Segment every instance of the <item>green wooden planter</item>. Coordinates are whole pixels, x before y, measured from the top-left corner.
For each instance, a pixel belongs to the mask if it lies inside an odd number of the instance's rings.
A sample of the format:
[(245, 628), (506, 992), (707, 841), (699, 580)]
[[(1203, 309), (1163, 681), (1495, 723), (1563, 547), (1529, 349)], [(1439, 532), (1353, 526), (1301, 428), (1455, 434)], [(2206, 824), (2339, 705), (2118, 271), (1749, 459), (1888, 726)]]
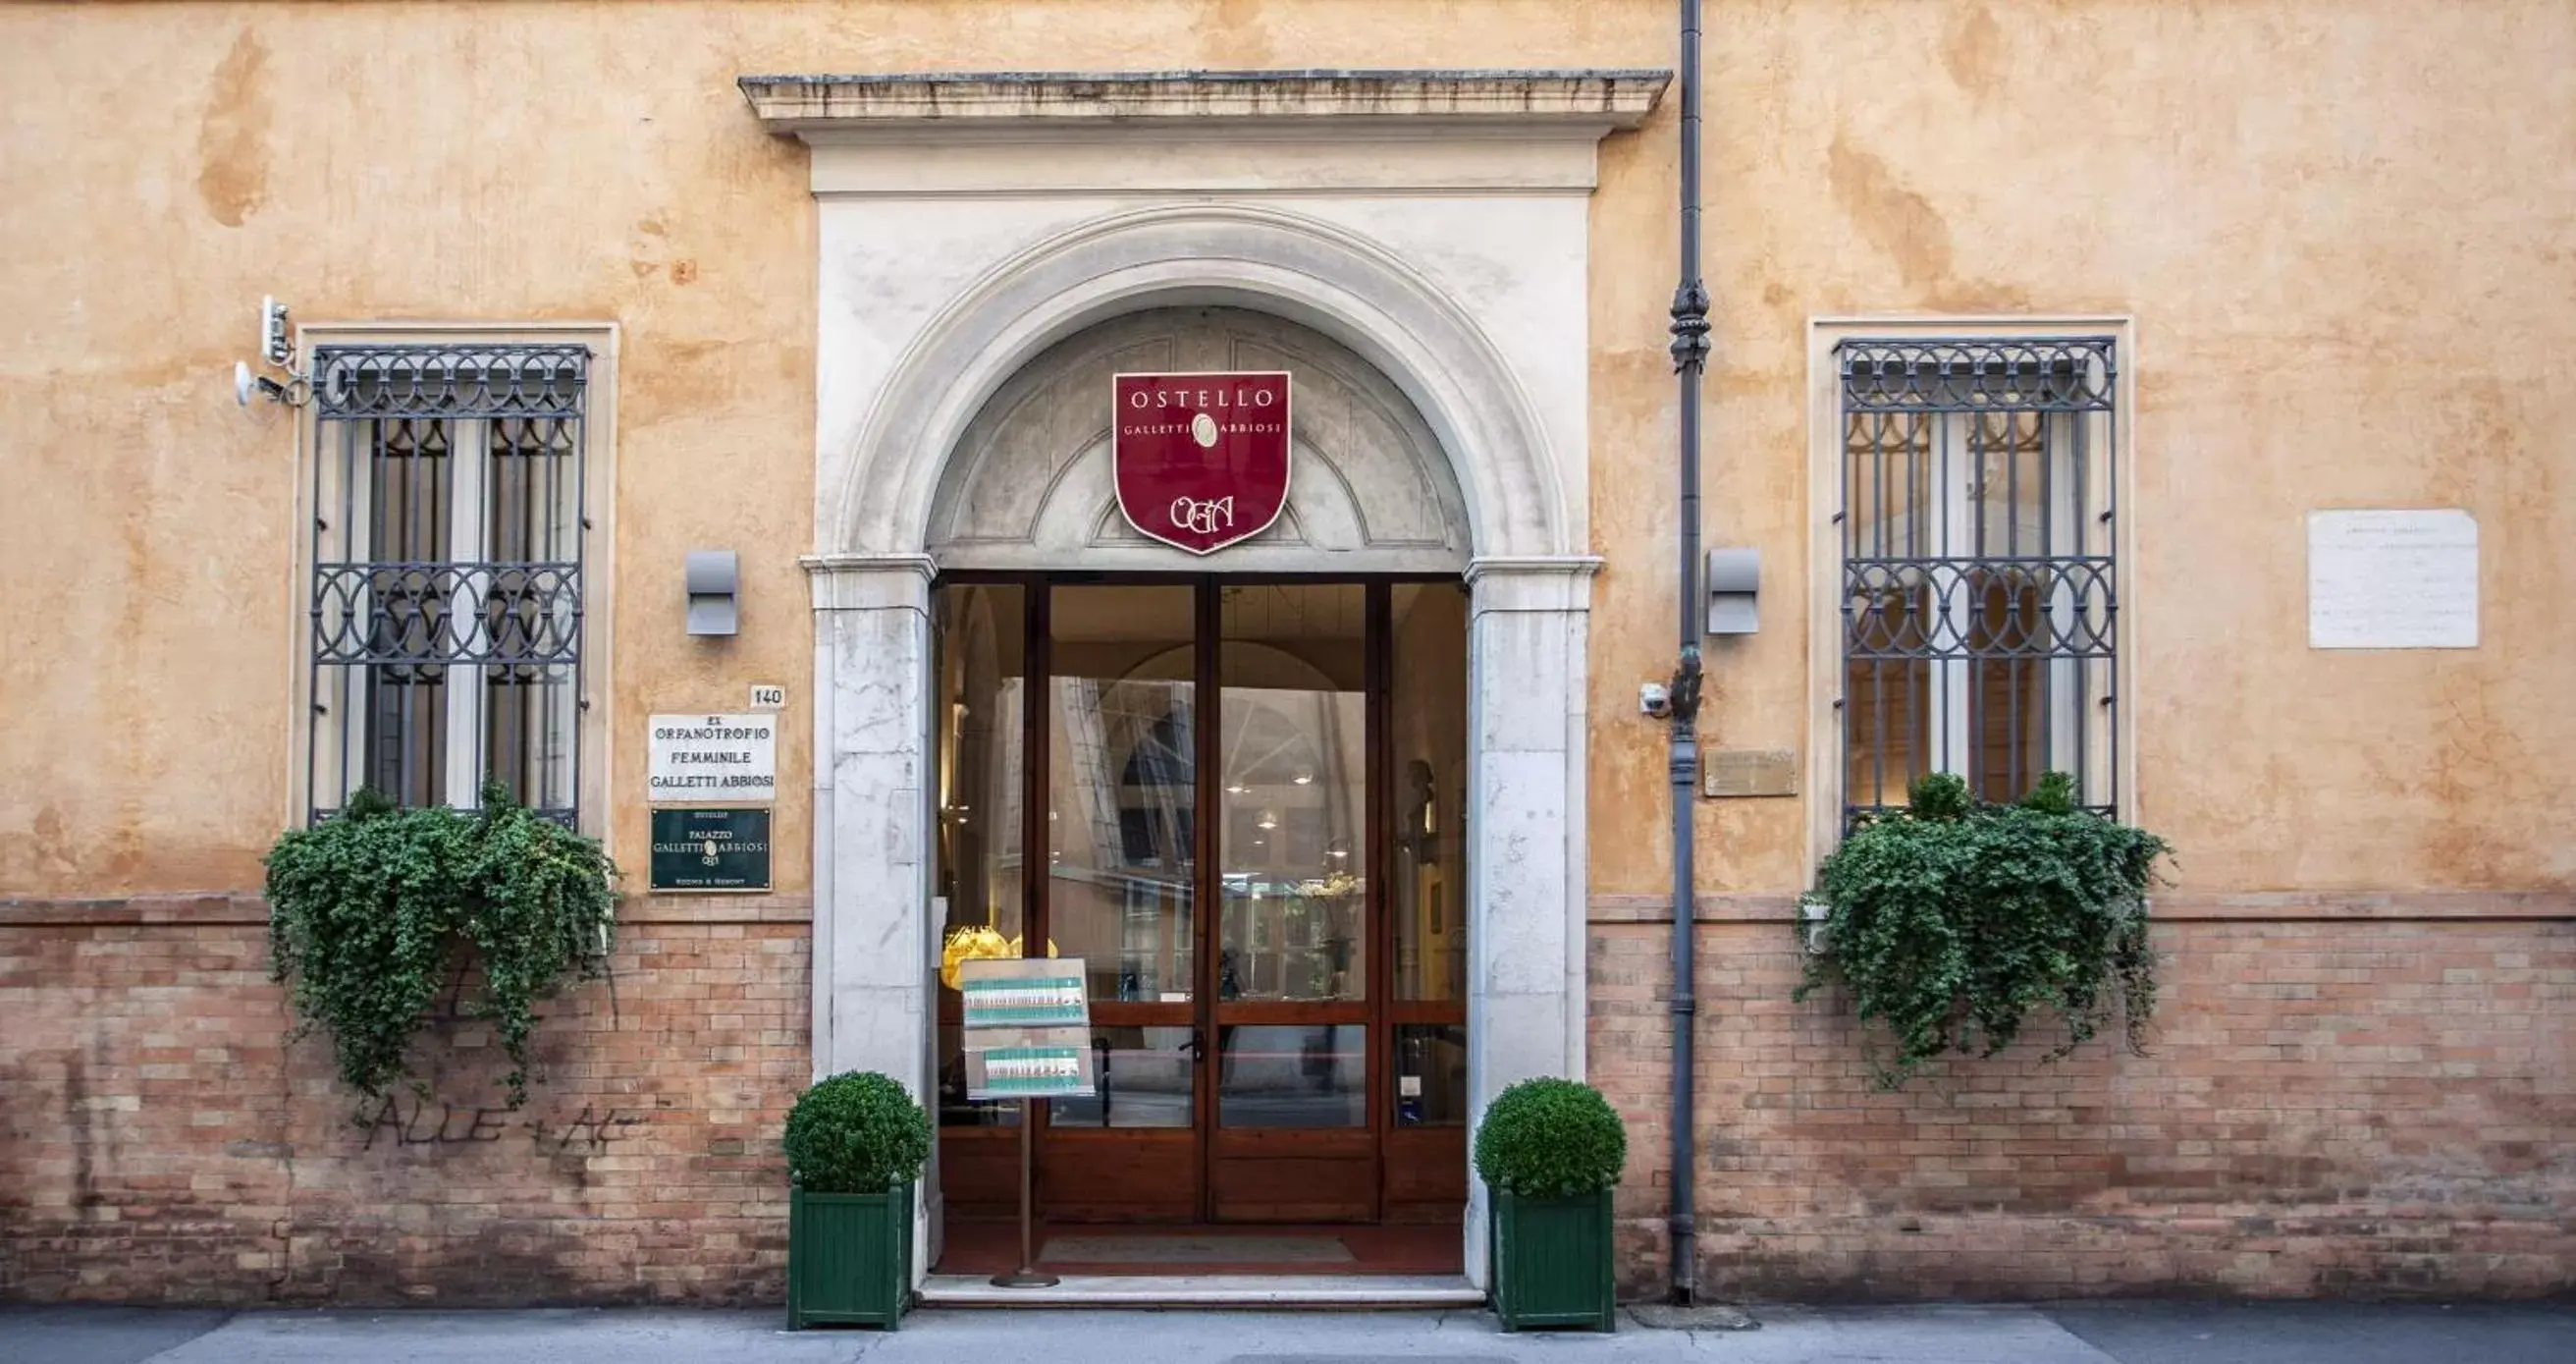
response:
[(1506, 1331), (1536, 1328), (1584, 1328), (1614, 1332), (1616, 1303), (1613, 1282), (1613, 1191), (1606, 1190), (1559, 1199), (1529, 1199), (1505, 1190), (1490, 1190), (1494, 1230), (1490, 1241), (1489, 1280), (1492, 1303)]
[(794, 1331), (813, 1325), (868, 1325), (894, 1330), (911, 1297), (912, 1184), (907, 1183), (877, 1194), (833, 1194), (791, 1189), (788, 1267), (788, 1328)]

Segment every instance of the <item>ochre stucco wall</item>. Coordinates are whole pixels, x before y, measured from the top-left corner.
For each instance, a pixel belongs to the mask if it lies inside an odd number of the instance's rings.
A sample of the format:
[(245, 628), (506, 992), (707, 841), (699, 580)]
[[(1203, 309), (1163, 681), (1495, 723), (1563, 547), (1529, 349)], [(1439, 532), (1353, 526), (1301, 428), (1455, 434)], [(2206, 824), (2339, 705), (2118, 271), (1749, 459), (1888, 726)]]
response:
[[(2563, 700), (2576, 657), (2568, 594), (2576, 520), (2563, 433), (2576, 415), (2576, 384), (2558, 372), (2576, 323), (2556, 302), (2576, 291), (2576, 91), (2561, 74), (2576, 54), (2576, 10), (2557, 4), (2312, 3), (1711, 5), (1705, 207), (1715, 343), (1706, 446), (1709, 539), (1765, 550), (1764, 633), (1710, 650), (1714, 746), (1805, 749), (1806, 729), (1807, 330), (1810, 317), (1855, 314), (2133, 314), (2135, 554), (2128, 567), (2137, 816), (2175, 841), (2182, 886), (2194, 891), (2566, 887), (2576, 879), (2576, 842), (2564, 837), (2576, 724)], [(1656, 317), (1671, 289), (1670, 100), (1662, 124), (1605, 146), (1595, 269), (1594, 544), (1609, 556), (1594, 617), (1594, 823), (1593, 873), (1595, 892), (1647, 892), (1669, 885), (1666, 824), (1637, 812), (1668, 799), (1661, 728), (1634, 715), (1635, 684), (1671, 671), (1674, 402)], [(2482, 528), (2482, 647), (2474, 652), (2316, 653), (2305, 647), (2305, 511), (2351, 506), (2466, 507)], [(1784, 800), (1701, 806), (1703, 889), (1783, 891), (1804, 883), (1805, 815)]]
[[(1717, 322), (1707, 450), (1710, 540), (1761, 545), (1771, 568), (1763, 634), (1712, 650), (1713, 746), (1806, 748), (1806, 333), (1810, 316), (1856, 313), (2134, 314), (2133, 706), (2139, 814), (2175, 839), (2192, 889), (2552, 887), (2576, 877), (2576, 846), (2552, 837), (2576, 729), (2552, 687), (2576, 661), (2563, 584), (2576, 509), (2552, 466), (2576, 390), (2553, 366), (2576, 322), (2529, 301), (2569, 297), (2576, 98), (2558, 74), (2576, 53), (2576, 14), (2550, 2), (2441, 8), (2309, 2), (2233, 5), (1715, 4), (1708, 37), (1708, 268)], [(639, 732), (649, 710), (738, 704), (748, 681), (789, 683), (788, 735), (804, 733), (811, 644), (795, 553), (811, 544), (813, 253), (802, 147), (763, 134), (731, 85), (746, 70), (1667, 64), (1667, 4), (1118, 3), (789, 6), (153, 6), (14, 9), (0, 18), (14, 103), (0, 306), (12, 321), (0, 398), (14, 493), (0, 509), (18, 604), (0, 625), (0, 889), (39, 897), (245, 888), (290, 806), (288, 688), (298, 641), (292, 417), (230, 407), (226, 373), (248, 350), (260, 294), (289, 300), (301, 321), (608, 319), (623, 327), (614, 530), (616, 845), (640, 847)], [(1633, 713), (1634, 685), (1670, 670), (1673, 400), (1661, 317), (1672, 285), (1672, 101), (1641, 132), (1608, 140), (1594, 209), (1593, 544), (1609, 560), (1595, 596), (1593, 822), (1596, 893), (1651, 893), (1665, 882), (1663, 733)], [(2464, 505), (2483, 528), (2486, 644), (2474, 653), (2318, 654), (2304, 648), (2302, 512), (2345, 505)], [(1787, 891), (1805, 879), (1800, 802), (1703, 804), (1705, 889)], [(691, 546), (745, 551), (746, 632), (727, 645), (681, 634), (678, 559)], [(803, 884), (808, 754), (783, 744), (779, 887)]]
[[(1827, 999), (1791, 1006), (1787, 928), (1760, 921), (1807, 878), (1802, 801), (1702, 803), (1703, 890), (1760, 892), (1703, 930), (1702, 1192), (1712, 1284), (1763, 1291), (2464, 1290), (2563, 1293), (2565, 1177), (2532, 1154), (2565, 1125), (2568, 839), (2573, 495), (2564, 484), (2576, 345), (2576, 10), (2556, 1), (1714, 2), (1708, 7), (1708, 277), (1715, 301), (1706, 534), (1766, 551), (1764, 632), (1711, 650), (1712, 746), (1810, 749), (1807, 618), (1809, 321), (1849, 313), (2133, 316), (2132, 709), (2138, 814), (2181, 848), (2164, 1049), (2156, 1059), (1999, 1060), (1903, 1097), (1868, 1093), (1854, 1032)], [(774, 898), (635, 907), (626, 1005), (589, 985), (546, 1034), (557, 1071), (526, 1140), (590, 1120), (587, 1152), (531, 1175), (518, 1145), (437, 1157), (445, 1122), (346, 1130), (315, 1039), (281, 1052), (252, 900), (9, 908), (0, 986), (52, 1023), (0, 1059), (19, 1132), (0, 1151), (54, 1259), (18, 1263), (17, 1290), (56, 1296), (565, 1296), (733, 1298), (767, 1292), (781, 1242), (760, 1135), (802, 1066), (812, 636), (797, 555), (813, 544), (815, 245), (803, 147), (765, 135), (732, 85), (745, 71), (1667, 65), (1673, 53), (1667, 0), (1015, 0), (1013, 3), (18, 6), (0, 10), (0, 246), (0, 556), (0, 902), (253, 890), (273, 833), (298, 816), (289, 773), (301, 628), (294, 417), (230, 402), (264, 293), (304, 322), (606, 320), (621, 328), (613, 521), (613, 846), (641, 869), (640, 734), (649, 711), (739, 705), (751, 681), (788, 684)], [(1664, 731), (1634, 714), (1635, 685), (1671, 669), (1674, 387), (1663, 346), (1673, 278), (1675, 106), (1604, 144), (1592, 219), (1592, 675), (1590, 1072), (1631, 1118), (1623, 1274), (1652, 1274), (1670, 1036), (1650, 901), (1666, 882)], [(2371, 506), (2465, 506), (2482, 525), (2483, 647), (2470, 653), (2314, 654), (2304, 646), (2304, 511)], [(681, 554), (726, 545), (744, 552), (745, 633), (715, 645), (682, 634)], [(2253, 891), (2500, 890), (2311, 932), (2298, 909), (2220, 903)], [(379, 1192), (419, 1234), (373, 1261), (331, 1242), (348, 1212), (323, 1189)], [(474, 1113), (490, 1077), (443, 1071), (438, 1103)], [(612, 1150), (590, 1107), (648, 1115)], [(523, 1239), (502, 1274), (479, 1248), (494, 1233)], [(718, 1079), (659, 1086), (674, 1056)], [(179, 1189), (181, 1158), (225, 1187)]]
[[(251, 351), (259, 297), (275, 294), (304, 322), (610, 320), (623, 327), (613, 542), (614, 595), (612, 851), (641, 866), (641, 729), (652, 710), (739, 706), (750, 681), (790, 685), (784, 735), (810, 734), (811, 630), (798, 554), (812, 548), (814, 249), (804, 147), (764, 133), (733, 86), (744, 72), (1170, 66), (1526, 64), (1539, 31), (1553, 60), (1577, 65), (1652, 58), (1655, 24), (1643, 9), (1561, 17), (1546, 0), (1495, 6), (1471, 23), (1452, 7), (1327, 4), (1050, 3), (1046, 4), (260, 6), (37, 7), (0, 14), (0, 72), (19, 109), (0, 148), (13, 190), (0, 205), (0, 310), (13, 321), (0, 378), (0, 420), (19, 494), (0, 506), (13, 586), (35, 604), (0, 621), (0, 892), (42, 898), (256, 887), (260, 853), (291, 817), (291, 685), (303, 604), (293, 573), (294, 417), (231, 406), (230, 368)], [(745, 632), (729, 645), (691, 641), (681, 631), (680, 560), (689, 547), (743, 551)], [(809, 752), (782, 742), (775, 872), (782, 892), (807, 884)]]

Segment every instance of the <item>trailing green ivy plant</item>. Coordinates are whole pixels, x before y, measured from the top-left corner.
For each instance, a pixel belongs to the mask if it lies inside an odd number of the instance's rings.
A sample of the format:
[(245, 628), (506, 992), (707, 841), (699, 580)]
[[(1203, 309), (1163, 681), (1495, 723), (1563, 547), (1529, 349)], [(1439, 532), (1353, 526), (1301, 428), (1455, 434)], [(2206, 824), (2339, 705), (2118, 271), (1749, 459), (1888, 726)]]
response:
[(356, 793), (343, 811), (318, 825), (281, 834), (266, 860), (273, 976), (289, 984), (301, 1031), (318, 1027), (331, 1035), (342, 1080), (372, 1100), (406, 1081), (412, 1040), (429, 1019), (438, 993), (468, 964), (479, 966), (480, 988), (463, 1012), (492, 1021), (512, 1068), (504, 1079), (510, 1108), (525, 1102), (535, 1006), (568, 979), (598, 975), (611, 942), (616, 869), (598, 842), (532, 813), (491, 781), (476, 812), (440, 806), (401, 810), (372, 789)]
[(1915, 783), (1906, 809), (1865, 819), (1825, 861), (1807, 905), (1825, 913), (1814, 937), (1798, 999), (1836, 979), (1849, 989), (1859, 1018), (1883, 1024), (1894, 1040), (1894, 1056), (1879, 1066), (1881, 1085), (1894, 1089), (1929, 1059), (1953, 1052), (1990, 1056), (2013, 1044), (2032, 1011), (2061, 1018), (2065, 1032), (2046, 1057), (2055, 1060), (2092, 1039), (2118, 1009), (2129, 1049), (2139, 1052), (2157, 999), (2145, 897), (2170, 846), (2155, 835), (2075, 806), (2071, 777), (2051, 772), (2017, 805), (1980, 803), (1956, 775), (1938, 774)]

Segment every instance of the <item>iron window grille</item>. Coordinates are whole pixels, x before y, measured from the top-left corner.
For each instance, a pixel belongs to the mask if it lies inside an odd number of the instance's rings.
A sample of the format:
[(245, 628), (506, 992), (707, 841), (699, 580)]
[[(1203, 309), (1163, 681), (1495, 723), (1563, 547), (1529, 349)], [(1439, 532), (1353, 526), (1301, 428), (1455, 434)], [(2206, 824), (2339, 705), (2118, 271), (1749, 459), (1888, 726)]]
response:
[(2032, 339), (1849, 339), (1837, 345), (1842, 440), (1839, 509), (1843, 667), (1839, 710), (1845, 824), (1904, 802), (1910, 784), (1931, 772), (1956, 773), (1984, 800), (2016, 800), (2052, 769), (2072, 776), (2081, 805), (2113, 814), (2118, 788), (2116, 353), (2112, 337)]
[(447, 345), (324, 346), (315, 352), (311, 386), (315, 428), (310, 615), (309, 818), (329, 817), (360, 787), (372, 787), (404, 806), (477, 806), (485, 776), (496, 777), (532, 810), (570, 825), (577, 821), (582, 716), (583, 546), (586, 531), (584, 418), (592, 352), (584, 345)]

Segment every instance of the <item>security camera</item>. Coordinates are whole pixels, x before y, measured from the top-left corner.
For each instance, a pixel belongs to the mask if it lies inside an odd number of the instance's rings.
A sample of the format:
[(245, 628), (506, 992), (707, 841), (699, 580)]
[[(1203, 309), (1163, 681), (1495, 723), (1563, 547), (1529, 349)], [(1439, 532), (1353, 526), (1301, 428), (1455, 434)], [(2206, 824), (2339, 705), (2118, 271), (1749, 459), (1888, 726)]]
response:
[(237, 403), (247, 409), (255, 395), (273, 401), (296, 406), (303, 401), (299, 387), (284, 384), (269, 376), (256, 373), (248, 363), (237, 361), (234, 368), (233, 385)]
[(1642, 713), (1650, 717), (1661, 719), (1669, 716), (1672, 708), (1670, 695), (1666, 683), (1649, 682), (1641, 685), (1639, 702)]

